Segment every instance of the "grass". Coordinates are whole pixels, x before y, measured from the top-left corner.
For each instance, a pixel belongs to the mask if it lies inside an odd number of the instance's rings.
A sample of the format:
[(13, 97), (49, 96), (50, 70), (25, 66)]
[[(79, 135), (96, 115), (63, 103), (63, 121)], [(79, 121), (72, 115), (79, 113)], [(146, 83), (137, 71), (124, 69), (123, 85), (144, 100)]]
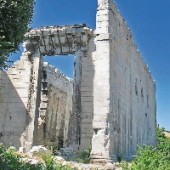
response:
[(83, 150), (85, 151), (79, 153), (78, 156), (72, 161), (75, 161), (79, 163), (89, 164), (90, 163), (90, 159), (91, 147), (87, 150)]

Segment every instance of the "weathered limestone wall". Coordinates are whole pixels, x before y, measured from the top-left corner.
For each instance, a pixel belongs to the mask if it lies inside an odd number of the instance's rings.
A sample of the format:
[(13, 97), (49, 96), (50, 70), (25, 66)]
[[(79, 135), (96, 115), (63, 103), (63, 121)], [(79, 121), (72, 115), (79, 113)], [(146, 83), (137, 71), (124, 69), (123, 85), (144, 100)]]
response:
[(89, 148), (90, 146), (91, 148), (91, 142), (93, 134), (93, 93), (94, 67), (94, 58), (95, 50), (96, 50), (94, 42), (94, 38), (92, 37), (89, 42), (88, 48), (88, 52), (84, 52), (84, 54), (81, 60), (82, 69), (81, 84), (81, 118), (80, 122), (81, 126), (80, 127), (80, 149), (81, 151)]
[[(69, 142), (75, 149), (79, 147), (81, 141), (83, 142), (81, 148), (85, 147), (84, 143), (88, 143), (90, 146), (90, 138), (88, 133), (91, 133), (90, 127), (92, 127), (92, 122), (91, 118), (92, 118), (89, 114), (92, 114), (92, 104), (90, 104), (90, 108), (85, 109), (83, 111), (86, 115), (82, 114), (82, 103), (85, 102), (81, 100), (87, 100), (88, 104), (93, 99), (84, 99), (92, 97), (92, 94), (85, 94), (84, 98), (81, 98), (81, 93), (88, 91), (92, 92), (92, 78), (88, 78), (88, 75), (93, 75), (93, 72), (88, 70), (93, 70), (93, 68), (90, 68), (91, 56), (90, 49), (93, 49), (90, 47), (89, 49), (89, 42), (93, 34), (92, 30), (84, 25), (74, 25), (72, 26), (61, 26), (47, 27), (43, 27), (39, 29), (32, 30), (27, 34), (26, 49), (32, 53), (36, 53), (35, 49), (38, 49), (42, 56), (46, 55), (50, 56), (59, 55), (75, 54), (76, 57), (75, 62), (74, 89), (73, 87), (74, 94), (73, 97), (73, 113), (71, 117), (70, 123), (69, 134)], [(86, 116), (85, 120), (86, 119), (90, 119), (88, 121), (89, 126), (85, 128), (82, 124), (81, 119), (81, 115), (82, 117)], [(89, 85), (89, 89), (85, 91), (81, 90), (85, 85)], [(81, 140), (81, 131), (85, 134), (83, 140)], [(94, 49), (94, 42), (92, 42), (92, 46)], [(82, 78), (85, 79), (82, 84)], [(83, 107), (89, 107), (89, 105), (85, 104), (87, 105)], [(83, 59), (86, 57), (88, 59)], [(85, 77), (81, 77), (85, 75)], [(88, 111), (88, 115), (87, 117), (87, 113)]]
[(29, 150), (33, 145), (41, 144), (66, 146), (68, 138), (68, 130), (69, 126), (70, 116), (72, 112), (72, 92), (73, 94), (72, 80), (67, 78), (58, 70), (53, 67), (46, 64), (43, 66), (40, 53), (36, 50), (35, 54), (30, 55), (30, 53), (25, 51), (19, 61), (15, 62), (13, 66), (6, 72), (1, 71), (0, 78), (0, 141), (6, 145), (12, 145), (17, 148), (21, 147), (25, 150)]
[(70, 117), (72, 113), (72, 101), (73, 89), (72, 80), (64, 76), (64, 74), (54, 67), (50, 65), (47, 64), (49, 63), (44, 63), (42, 74), (41, 93), (41, 101), (39, 111), (38, 127), (36, 143), (38, 144), (42, 144), (62, 147), (67, 145), (68, 139), (68, 132)]
[(24, 53), (21, 60), (17, 62), (6, 72), (1, 71), (0, 76), (0, 87), (1, 85), (0, 92), (1, 99), (0, 102), (0, 142), (7, 144), (5, 145), (10, 145), (10, 144), (18, 148), (21, 146), (25, 145), (27, 141), (27, 136), (26, 129), (28, 128), (27, 126), (30, 122), (30, 115), (28, 115), (28, 103), (29, 89), (31, 69), (31, 64), (26, 53)]
[[(130, 159), (134, 153), (135, 155), (137, 145), (154, 145), (156, 136), (155, 132), (156, 128), (156, 115), (155, 86), (150, 73), (135, 45), (132, 39), (132, 36), (122, 16), (121, 16), (112, 0), (98, 0), (98, 5), (96, 23), (96, 29), (94, 32), (84, 25), (79, 25), (56, 27), (48, 27), (32, 30), (27, 34), (27, 38), (23, 55), (20, 61), (16, 62), (13, 67), (9, 69), (7, 73), (1, 72), (0, 76), (0, 141), (7, 145), (12, 144), (18, 148), (21, 146), (28, 151), (33, 145), (41, 144), (59, 146), (61, 147), (70, 145), (75, 149), (83, 150), (88, 148), (92, 145), (91, 157), (93, 161), (106, 162), (116, 160), (120, 156)], [(73, 53), (76, 57), (75, 62), (74, 81), (67, 78), (58, 70), (46, 63), (43, 65), (43, 56), (65, 55)]]
[(93, 130), (92, 149), (91, 156), (92, 160), (97, 161), (109, 160), (110, 159), (110, 152), (109, 150), (111, 145), (114, 145), (114, 143), (111, 144), (110, 141), (109, 116), (112, 115), (110, 105), (111, 94), (110, 93), (111, 86), (110, 79), (111, 79), (110, 74), (110, 49), (109, 30), (108, 32), (109, 25), (108, 14), (109, 12), (107, 7), (106, 9), (106, 4), (108, 8), (108, 4), (104, 1), (98, 1), (98, 5), (96, 23), (96, 28), (95, 32), (96, 36), (95, 41), (96, 47), (96, 51), (94, 65), (94, 71), (95, 69), (94, 76), (94, 89), (93, 93), (94, 97), (94, 103), (93, 105), (94, 109), (93, 126)]
[(94, 38), (91, 38), (89, 42), (88, 49), (87, 51), (80, 50), (75, 53), (74, 71), (73, 96), (73, 105), (72, 116), (70, 120), (69, 137), (70, 141), (69, 142), (70, 146), (81, 151), (87, 149), (91, 146), (91, 142), (93, 133), (92, 131), (93, 113), (93, 83), (94, 73), (93, 58), (93, 54), (95, 50)]
[(154, 145), (156, 142), (156, 113), (155, 90), (155, 85), (149, 72), (147, 67), (144, 63), (141, 56), (136, 47), (132, 39), (132, 36), (122, 16), (121, 16), (112, 0), (99, 0), (98, 5), (96, 31), (96, 59), (94, 63), (94, 68), (95, 72), (94, 79), (94, 111), (93, 128), (92, 151), (91, 156), (94, 161), (101, 161), (116, 160), (118, 156), (129, 158), (134, 154), (135, 154), (137, 145), (141, 146), (145, 144), (150, 145)]
[(109, 22), (109, 29), (111, 42), (110, 40), (111, 62), (110, 61), (111, 74), (111, 96), (112, 94), (111, 103), (111, 109), (113, 116), (110, 122), (112, 127), (110, 127), (113, 131), (111, 138), (111, 142), (119, 144), (114, 146), (116, 147), (111, 148), (112, 152), (119, 153), (127, 158), (127, 159), (136, 153), (137, 145), (141, 146), (144, 145), (154, 145), (156, 142), (156, 114), (155, 85), (152, 78), (150, 73), (139, 52), (135, 44), (132, 39), (132, 35), (124, 19), (118, 11), (116, 7), (113, 3), (110, 3)]

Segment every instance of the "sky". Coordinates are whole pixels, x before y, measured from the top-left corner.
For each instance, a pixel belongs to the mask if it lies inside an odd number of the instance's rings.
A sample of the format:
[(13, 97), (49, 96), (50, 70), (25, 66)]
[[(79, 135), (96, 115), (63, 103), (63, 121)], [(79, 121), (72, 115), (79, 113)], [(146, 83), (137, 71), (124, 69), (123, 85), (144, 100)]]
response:
[[(170, 0), (115, 0), (116, 5), (117, 4), (118, 8), (126, 20), (133, 34), (133, 37), (146, 63), (149, 67), (153, 77), (156, 82), (156, 86), (157, 92), (156, 91), (157, 103), (157, 117), (158, 123), (160, 127), (164, 127), (168, 130), (170, 130), (170, 65), (169, 67), (170, 61)], [(34, 16), (31, 26), (32, 28), (36, 28), (41, 26), (60, 25), (68, 25), (85, 23), (91, 28), (95, 28), (95, 25), (97, 0), (36, 0)], [(68, 76), (72, 77), (73, 73), (73, 68), (74, 56), (57, 57), (46, 57), (45, 60), (56, 66), (64, 72)], [(18, 59), (20, 52), (10, 57), (14, 60)]]

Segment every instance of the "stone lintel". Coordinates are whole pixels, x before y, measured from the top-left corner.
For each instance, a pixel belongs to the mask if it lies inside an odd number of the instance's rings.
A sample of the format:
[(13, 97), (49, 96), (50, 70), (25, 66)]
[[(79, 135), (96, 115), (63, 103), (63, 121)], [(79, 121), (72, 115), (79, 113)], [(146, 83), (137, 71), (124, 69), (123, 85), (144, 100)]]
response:
[(52, 26), (35, 29), (32, 30), (26, 34), (26, 38), (25, 47), (26, 51), (30, 51), (30, 52), (34, 53), (35, 49), (39, 48), (41, 54), (44, 55), (52, 56), (57, 55), (64, 55), (73, 54), (77, 51), (81, 50), (82, 51), (87, 51), (88, 49), (88, 44), (90, 39), (93, 35), (93, 31), (86, 26), (84, 25), (75, 25), (71, 26)]

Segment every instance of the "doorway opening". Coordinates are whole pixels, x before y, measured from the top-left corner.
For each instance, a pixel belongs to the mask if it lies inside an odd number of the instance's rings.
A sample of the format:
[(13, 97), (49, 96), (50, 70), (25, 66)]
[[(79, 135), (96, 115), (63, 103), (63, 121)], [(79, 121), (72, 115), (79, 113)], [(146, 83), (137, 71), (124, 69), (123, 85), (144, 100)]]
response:
[(45, 141), (47, 145), (55, 146), (64, 147), (68, 145), (68, 140), (70, 139), (69, 134), (71, 134), (69, 123), (72, 118), (72, 112), (74, 96), (73, 82), (74, 82), (74, 70), (75, 55), (63, 55), (61, 56), (43, 56), (44, 67), (42, 71), (41, 92), (41, 96), (40, 109), (39, 107), (40, 113), (40, 120), (44, 121), (42, 128), (38, 127), (39, 134), (43, 133), (42, 138), (38, 141)]

